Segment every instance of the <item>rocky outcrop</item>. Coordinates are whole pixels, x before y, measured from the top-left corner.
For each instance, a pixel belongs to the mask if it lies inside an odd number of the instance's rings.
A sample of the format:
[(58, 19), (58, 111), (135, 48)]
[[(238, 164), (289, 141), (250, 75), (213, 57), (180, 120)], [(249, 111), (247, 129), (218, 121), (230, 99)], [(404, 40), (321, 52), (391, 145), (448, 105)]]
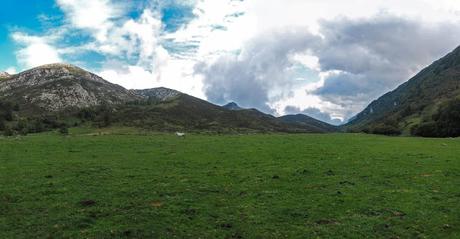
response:
[(177, 97), (182, 94), (181, 92), (174, 90), (162, 87), (158, 87), (160, 88), (145, 89), (141, 90), (132, 90), (133, 93), (148, 99), (154, 99), (160, 101), (165, 101), (173, 99)]
[(17, 102), (21, 102), (34, 105), (49, 111), (58, 111), (67, 108), (82, 108), (104, 104), (117, 104), (141, 99), (143, 98), (122, 87), (108, 82), (96, 75), (75, 66), (66, 64), (51, 64), (38, 67), (18, 74), (10, 77), (0, 82), (0, 98)]

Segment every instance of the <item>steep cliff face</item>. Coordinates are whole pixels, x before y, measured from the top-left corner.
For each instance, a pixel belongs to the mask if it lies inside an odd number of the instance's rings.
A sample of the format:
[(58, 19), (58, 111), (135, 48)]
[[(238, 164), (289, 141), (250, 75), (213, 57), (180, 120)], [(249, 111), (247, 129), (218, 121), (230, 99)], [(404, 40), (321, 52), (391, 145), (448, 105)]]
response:
[(82, 108), (104, 104), (117, 104), (141, 99), (142, 97), (117, 85), (109, 83), (100, 77), (75, 66), (66, 64), (51, 64), (39, 67), (8, 77), (0, 82), (0, 98), (4, 100), (17, 102), (31, 106), (35, 106), (50, 111), (57, 111), (69, 108)]

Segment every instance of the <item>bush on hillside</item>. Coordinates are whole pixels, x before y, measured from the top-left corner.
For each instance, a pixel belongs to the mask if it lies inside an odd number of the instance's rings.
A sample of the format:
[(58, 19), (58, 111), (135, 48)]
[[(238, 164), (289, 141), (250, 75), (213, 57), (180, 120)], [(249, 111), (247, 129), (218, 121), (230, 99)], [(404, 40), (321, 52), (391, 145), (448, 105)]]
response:
[(417, 136), (428, 137), (460, 137), (460, 99), (453, 99), (440, 106), (436, 114), (433, 115), (433, 121), (423, 123), (417, 126), (412, 129), (412, 134)]
[(0, 102), (0, 120), (8, 121), (12, 121), (14, 117), (14, 111), (18, 111), (19, 109), (18, 105), (10, 102)]
[(69, 133), (68, 127), (65, 125), (64, 125), (60, 127), (59, 132), (61, 135), (68, 135)]
[(411, 128), (411, 134), (413, 135), (425, 137), (438, 137), (436, 122), (425, 122)]
[(402, 134), (401, 133), (401, 132), (396, 126), (385, 124), (380, 124), (376, 126), (370, 131), (374, 134), (379, 134), (393, 136)]
[(3, 135), (6, 136), (13, 136), (15, 133), (13, 129), (10, 127), (8, 126), (7, 125), (3, 131)]
[(435, 120), (437, 126), (438, 132), (439, 137), (456, 137), (460, 136), (460, 99), (455, 99), (448, 102), (444, 105), (439, 108), (438, 113), (434, 115), (433, 119)]

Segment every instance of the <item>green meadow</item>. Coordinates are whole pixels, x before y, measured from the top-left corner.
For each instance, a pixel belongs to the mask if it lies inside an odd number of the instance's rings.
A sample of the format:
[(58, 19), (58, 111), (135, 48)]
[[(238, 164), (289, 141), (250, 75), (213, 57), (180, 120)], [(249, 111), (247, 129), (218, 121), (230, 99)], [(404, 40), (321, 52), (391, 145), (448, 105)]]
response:
[(57, 132), (17, 137), (0, 137), (0, 238), (411, 238), (460, 238), (460, 139), (436, 139), (380, 136), (356, 134), (289, 134), (225, 135), (188, 135), (182, 139), (171, 134), (134, 132), (119, 130), (115, 132), (86, 132), (80, 129), (72, 129), (69, 136), (61, 136)]

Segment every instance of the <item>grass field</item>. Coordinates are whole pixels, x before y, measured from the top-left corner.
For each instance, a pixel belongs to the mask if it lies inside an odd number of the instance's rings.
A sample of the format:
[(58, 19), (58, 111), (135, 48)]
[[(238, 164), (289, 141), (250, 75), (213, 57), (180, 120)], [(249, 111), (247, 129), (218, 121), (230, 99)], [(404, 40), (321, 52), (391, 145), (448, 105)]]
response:
[(365, 238), (460, 238), (460, 139), (428, 139), (350, 134), (300, 135), (189, 135), (184, 139), (165, 134), (91, 135), (80, 132), (66, 137), (55, 134), (42, 134), (16, 138), (0, 138), (0, 238)]

